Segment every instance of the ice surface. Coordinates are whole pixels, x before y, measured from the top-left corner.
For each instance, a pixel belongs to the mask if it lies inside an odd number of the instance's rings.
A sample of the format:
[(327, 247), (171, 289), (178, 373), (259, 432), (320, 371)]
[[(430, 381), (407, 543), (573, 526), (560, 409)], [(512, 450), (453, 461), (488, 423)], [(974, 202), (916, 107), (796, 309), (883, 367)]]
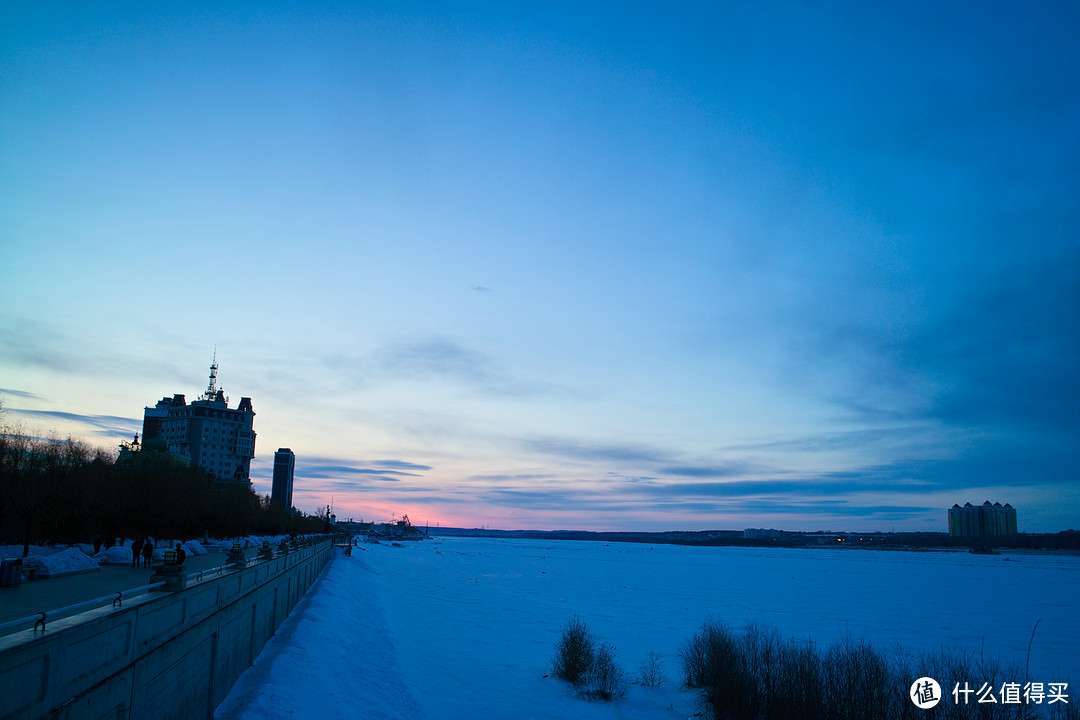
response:
[[(321, 717), (354, 717), (359, 707), (367, 718), (421, 717), (433, 720), (482, 717), (601, 718), (689, 717), (697, 710), (697, 695), (678, 688), (678, 650), (707, 617), (720, 619), (737, 628), (751, 621), (774, 625), (787, 637), (809, 640), (823, 647), (849, 633), (888, 647), (896, 643), (915, 653), (943, 647), (993, 655), (1022, 666), (1034, 623), (1041, 620), (1032, 649), (1031, 680), (1047, 682), (1080, 681), (1080, 660), (1074, 646), (1080, 634), (1080, 558), (1073, 556), (895, 552), (828, 549), (703, 548), (591, 542), (442, 538), (435, 542), (363, 546), (351, 558), (339, 555), (220, 708), (218, 719), (267, 718), (302, 712)], [(582, 617), (599, 640), (611, 643), (629, 676), (652, 651), (661, 655), (669, 682), (659, 688), (633, 687), (616, 705), (584, 701), (558, 679), (546, 677), (561, 628), (572, 614)]]

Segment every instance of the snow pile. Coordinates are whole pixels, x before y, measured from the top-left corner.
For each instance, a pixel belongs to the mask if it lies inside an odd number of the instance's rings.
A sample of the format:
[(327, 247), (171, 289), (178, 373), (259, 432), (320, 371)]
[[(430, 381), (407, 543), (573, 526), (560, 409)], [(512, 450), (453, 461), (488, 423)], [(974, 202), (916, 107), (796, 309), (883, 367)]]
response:
[(190, 540), (183, 543), (182, 546), (188, 556), (195, 556), (207, 554), (207, 550), (196, 540)]
[(202, 546), (209, 552), (217, 552), (228, 551), (232, 548), (233, 540), (229, 539), (211, 539), (202, 541)]
[(87, 555), (80, 549), (74, 547), (46, 555), (30, 555), (24, 559), (24, 567), (37, 568), (37, 574), (42, 577), (54, 577), (67, 574), (98, 570), (99, 566), (97, 561)]
[(129, 546), (116, 546), (102, 550), (94, 557), (100, 565), (132, 565), (132, 548)]
[[(737, 629), (752, 621), (774, 626), (787, 638), (811, 640), (822, 649), (849, 633), (888, 648), (897, 641), (908, 651), (967, 650), (1023, 665), (1034, 621), (1042, 618), (1031, 650), (1031, 679), (1038, 682), (1072, 682), (1080, 677), (1080, 659), (1073, 646), (1080, 629), (1080, 558), (1048, 555), (983, 556), (966, 554), (747, 548), (706, 548), (589, 542), (443, 538), (437, 543), (356, 547), (351, 558), (336, 550), (336, 557), (214, 715), (219, 720), (261, 720), (289, 715), (336, 718), (365, 717), (453, 720), (482, 717), (528, 717), (534, 720), (689, 717), (699, 710), (699, 695), (680, 687), (679, 649), (707, 618), (716, 618)], [(617, 661), (632, 681), (639, 664), (655, 651), (661, 659), (665, 681), (659, 688), (631, 685), (626, 696), (615, 703), (586, 702), (564, 682), (547, 676), (562, 627), (573, 614), (582, 617), (597, 640), (615, 645)]]
[[(0, 558), (19, 558), (23, 556), (23, 546), (21, 545), (0, 545)], [(43, 556), (50, 555), (59, 551), (55, 547), (36, 545), (30, 545), (28, 555)]]
[(255, 549), (262, 548), (264, 541), (268, 542), (272, 548), (276, 548), (283, 539), (288, 540), (289, 536), (285, 535), (276, 535), (268, 536), (250, 535), (240, 540), (242, 547), (246, 549), (255, 548)]

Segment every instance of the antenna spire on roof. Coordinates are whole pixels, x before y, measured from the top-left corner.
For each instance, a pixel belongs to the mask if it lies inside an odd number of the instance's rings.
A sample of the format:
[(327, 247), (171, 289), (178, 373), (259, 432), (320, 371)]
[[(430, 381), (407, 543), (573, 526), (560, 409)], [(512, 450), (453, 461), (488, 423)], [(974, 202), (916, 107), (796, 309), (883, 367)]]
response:
[(210, 367), (209, 384), (205, 396), (206, 400), (212, 400), (215, 396), (217, 392), (217, 387), (216, 389), (218, 365), (216, 361), (216, 345), (215, 345), (212, 363)]

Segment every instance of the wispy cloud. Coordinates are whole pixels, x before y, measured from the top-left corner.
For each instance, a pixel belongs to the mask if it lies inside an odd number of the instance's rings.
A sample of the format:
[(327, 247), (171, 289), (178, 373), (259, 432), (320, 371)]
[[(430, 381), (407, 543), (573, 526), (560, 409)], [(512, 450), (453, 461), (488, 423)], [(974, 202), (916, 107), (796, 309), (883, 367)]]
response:
[(714, 478), (724, 478), (742, 475), (746, 475), (747, 469), (745, 463), (733, 463), (719, 465), (697, 466), (677, 466), (663, 467), (658, 470), (661, 474), (685, 477)]
[(416, 377), (431, 376), (454, 379), (469, 384), (486, 384), (491, 381), (493, 372), (490, 361), (485, 355), (445, 338), (434, 338), (426, 340), (386, 346), (377, 353), (379, 364), (384, 373), (406, 377)]
[(408, 468), (418, 471), (431, 470), (430, 466), (398, 460), (387, 460), (367, 462), (338, 458), (314, 457), (305, 457), (297, 461), (296, 474), (305, 478), (318, 479), (339, 479), (343, 476), (363, 476), (384, 481), (395, 482), (403, 478), (415, 478), (423, 476), (418, 472), (409, 472), (400, 468)]
[(643, 444), (591, 442), (552, 437), (535, 437), (518, 440), (521, 447), (530, 452), (542, 455), (549, 455), (578, 460), (650, 463), (662, 463), (672, 461), (672, 456), (669, 452)]
[(322, 362), (332, 376), (344, 382), (347, 387), (362, 389), (394, 382), (420, 383), (428, 382), (461, 387), (480, 394), (498, 397), (529, 397), (569, 393), (548, 382), (520, 377), (489, 354), (447, 337), (429, 336), (408, 340), (387, 342), (366, 352), (354, 353), (331, 353), (325, 356)]
[[(85, 378), (98, 375), (123, 373), (127, 377), (162, 379), (186, 382), (192, 378), (192, 369), (181, 365), (174, 358), (177, 345), (169, 345), (168, 351), (141, 355), (141, 346), (128, 346), (123, 352), (114, 347), (102, 348), (82, 330), (42, 320), (29, 320), (25, 318), (14, 318), (0, 314), (0, 337), (4, 337), (4, 342), (0, 344), (0, 364), (32, 367), (61, 374)], [(158, 331), (155, 325), (151, 331)]]
[(316, 484), (309, 481), (313, 478), (304, 476), (301, 483), (294, 485), (294, 489), (301, 488), (306, 492), (314, 492), (320, 494), (363, 492), (375, 492), (384, 488), (383, 483), (398, 483), (400, 478), (394, 478), (378, 476), (371, 476), (364, 479), (375, 483), (362, 481), (358, 478), (352, 479), (314, 478), (318, 480)]
[(7, 388), (0, 388), (0, 395), (7, 395), (24, 399), (41, 400), (41, 396), (28, 392)]
[(1080, 305), (1077, 301), (1077, 289), (1080, 285), (1080, 246), (1075, 245), (1042, 262), (1018, 263), (996, 274), (989, 285), (967, 287), (961, 302), (921, 330), (904, 348), (905, 358), (918, 373), (943, 379), (932, 411), (950, 423), (1003, 425), (1058, 430), (1068, 426), (1073, 433), (1080, 428), (1080, 378), (1076, 372), (1075, 359), (1080, 356)]
[(16, 408), (7, 408), (12, 414), (27, 417), (49, 420), (61, 420), (75, 423), (90, 427), (103, 434), (119, 436), (128, 436), (141, 431), (142, 419), (107, 415), (92, 415), (58, 411), (32, 410)]
[(549, 479), (557, 476), (549, 473), (545, 474), (535, 473), (522, 473), (518, 474), (494, 474), (472, 475), (465, 479), (472, 481), (491, 482), (514, 481), (529, 481)]
[(944, 511), (940, 508), (915, 505), (874, 505), (846, 504), (839, 502), (805, 502), (780, 504), (760, 503), (747, 503), (740, 506), (741, 511), (754, 514), (801, 515), (806, 514), (835, 517), (872, 519), (881, 521), (892, 520), (905, 520), (928, 514), (940, 514)]
[(775, 438), (765, 438), (756, 441), (725, 445), (722, 450), (776, 450), (815, 453), (850, 449), (871, 446), (910, 432), (926, 432), (923, 428), (899, 427), (901, 428), (867, 428), (852, 430), (814, 432)]
[(394, 468), (402, 470), (408, 470), (427, 471), (432, 469), (430, 465), (419, 464), (406, 461), (389, 459), (383, 459), (381, 460), (373, 460), (371, 464), (388, 468)]
[(65, 373), (75, 372), (81, 367), (79, 354), (74, 348), (78, 346), (65, 340), (62, 334), (53, 330), (49, 326), (26, 319), (0, 315), (0, 332), (4, 337), (4, 342), (0, 346), (0, 360), (11, 364), (42, 368)]

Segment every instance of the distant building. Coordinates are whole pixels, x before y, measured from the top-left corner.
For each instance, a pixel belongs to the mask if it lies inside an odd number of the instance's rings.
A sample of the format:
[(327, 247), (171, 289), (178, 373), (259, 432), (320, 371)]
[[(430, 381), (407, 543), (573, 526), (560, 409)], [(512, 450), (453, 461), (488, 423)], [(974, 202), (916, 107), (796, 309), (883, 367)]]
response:
[(145, 408), (144, 415), (142, 449), (187, 458), (190, 464), (199, 466), (221, 483), (238, 482), (249, 482), (251, 460), (254, 456), (256, 435), (253, 430), (254, 413), (250, 397), (242, 397), (236, 409), (228, 408), (228, 399), (216, 386), (217, 368), (216, 355), (211, 367), (208, 391), (188, 405), (183, 394), (163, 397), (155, 406)]
[(295, 454), (288, 448), (279, 448), (275, 454), (274, 463), (271, 502), (287, 509), (292, 509), (292, 497), (295, 462)]
[(948, 510), (948, 521), (949, 535), (953, 537), (970, 538), (990, 538), (1014, 536), (1018, 534), (1015, 508), (1007, 503), (1003, 506), (997, 502), (991, 504), (988, 499), (983, 505), (977, 507), (968, 502), (962, 507), (956, 504)]

